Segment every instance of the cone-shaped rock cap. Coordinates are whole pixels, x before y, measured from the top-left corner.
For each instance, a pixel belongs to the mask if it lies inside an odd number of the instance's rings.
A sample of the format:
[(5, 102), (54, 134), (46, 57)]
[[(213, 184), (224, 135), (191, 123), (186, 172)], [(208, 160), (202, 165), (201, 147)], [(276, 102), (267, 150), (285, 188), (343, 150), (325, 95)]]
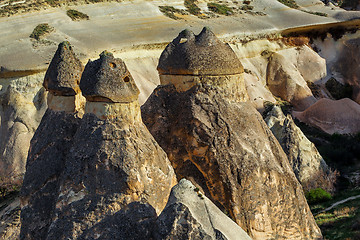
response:
[(136, 85), (135, 82), (123, 61), (118, 58), (114, 58), (112, 53), (105, 51), (100, 54), (100, 58), (94, 61), (89, 61), (85, 67), (80, 83), (80, 86), (82, 93), (88, 101), (95, 102), (107, 102), (128, 103), (137, 100), (139, 94), (139, 90)]
[(46, 89), (51, 92), (55, 95), (66, 96), (73, 96), (77, 94), (80, 90), (79, 85), (83, 68), (80, 60), (76, 58), (76, 57), (69, 42), (65, 41), (59, 44), (56, 52), (51, 62), (45, 75), (44, 82), (43, 84)]
[(242, 73), (244, 72), (242, 64), (230, 46), (220, 41), (209, 28), (204, 27), (199, 35), (195, 36), (193, 32), (189, 30), (184, 30), (169, 44), (167, 46), (160, 56), (159, 64), (157, 69), (159, 74), (166, 75), (230, 75)]

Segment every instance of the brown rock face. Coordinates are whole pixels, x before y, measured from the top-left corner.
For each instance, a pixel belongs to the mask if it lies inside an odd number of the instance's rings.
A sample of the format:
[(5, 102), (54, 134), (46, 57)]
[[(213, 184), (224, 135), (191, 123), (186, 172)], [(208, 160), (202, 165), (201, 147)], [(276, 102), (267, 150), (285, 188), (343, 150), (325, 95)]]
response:
[(296, 109), (301, 111), (304, 110), (316, 102), (316, 100), (306, 82), (301, 74), (295, 65), (283, 56), (277, 53), (273, 53), (271, 57), (268, 64), (267, 69), (267, 74), (266, 78), (269, 89), (275, 96), (280, 97), (285, 100), (293, 104)]
[[(316, 239), (321, 237), (321, 233), (315, 222), (306, 201), (301, 187), (289, 165), (286, 155), (258, 112), (248, 103), (229, 98), (229, 89), (222, 87), (211, 81), (196, 82), (187, 87), (187, 78), (181, 83), (181, 76), (177, 76), (179, 81), (168, 81), (167, 85), (158, 87), (142, 107), (142, 116), (146, 125), (155, 138), (168, 155), (177, 175), (178, 179), (185, 178), (192, 180), (205, 194), (222, 209), (227, 211), (237, 223), (255, 239)], [(210, 61), (210, 55), (204, 55), (203, 62)], [(160, 58), (159, 71), (163, 75), (161, 63)], [(199, 49), (191, 49), (196, 56)], [(177, 67), (170, 64), (169, 68)], [(168, 48), (162, 54), (167, 54)]]
[[(31, 141), (26, 166), (26, 171), (20, 195), (21, 205), (21, 226), (20, 239), (45, 239), (54, 214), (55, 207), (55, 203), (58, 197), (60, 176), (65, 168), (65, 159), (69, 150), (73, 143), (72, 139), (76, 132), (80, 122), (79, 112), (83, 106), (79, 103), (81, 98), (81, 94), (71, 95), (79, 89), (75, 76), (80, 77), (78, 73), (80, 65), (74, 64), (81, 61), (76, 59), (68, 43), (61, 43), (54, 57), (45, 77), (44, 84), (50, 91), (48, 100), (49, 106), (42, 120)], [(55, 77), (54, 73), (58, 74), (56, 79)]]
[[(59, 197), (56, 202), (55, 218), (49, 230), (47, 239), (80, 239), (84, 238), (113, 239), (151, 239), (151, 228), (147, 227), (152, 225), (158, 213), (164, 208), (172, 186), (176, 184), (176, 178), (172, 167), (165, 153), (155, 141), (141, 120), (139, 104), (137, 100), (127, 103), (88, 102), (85, 113), (80, 126), (74, 138), (74, 143), (65, 162), (65, 169), (61, 177)], [(122, 76), (110, 80), (116, 87), (116, 82), (123, 81)], [(105, 83), (99, 82), (97, 84), (107, 89), (112, 88)], [(89, 78), (83, 78), (80, 86), (90, 86), (85, 81)], [(112, 59), (116, 63), (121, 63), (121, 59)], [(102, 66), (103, 61), (94, 61)], [(84, 76), (90, 76), (85, 71)]]
[(83, 95), (86, 97), (87, 101), (96, 102), (100, 101), (103, 102), (128, 103), (137, 100), (139, 92), (134, 80), (128, 70), (124, 62), (120, 59), (114, 58), (113, 54), (105, 51), (100, 54), (100, 58), (94, 61), (89, 61), (85, 67), (80, 84)]
[(348, 98), (338, 100), (334, 100), (322, 98), (313, 105), (304, 111), (302, 112), (293, 112), (293, 116), (301, 121), (318, 128), (329, 134), (335, 134), (333, 133), (344, 134), (355, 134), (360, 132), (360, 105)]
[(44, 83), (44, 87), (51, 93), (55, 95), (68, 96), (73, 96), (80, 92), (79, 83), (81, 78), (81, 74), (83, 69), (82, 65), (79, 59), (75, 55), (69, 42), (63, 41), (65, 42), (60, 43), (56, 52), (50, 64), (45, 76)]
[(188, 30), (182, 31), (165, 49), (161, 55), (159, 62), (158, 69), (159, 73), (163, 75), (219, 75), (240, 74), (244, 72), (243, 67), (236, 55), (228, 44), (222, 43), (208, 28), (204, 28), (200, 34), (195, 36), (193, 32)]

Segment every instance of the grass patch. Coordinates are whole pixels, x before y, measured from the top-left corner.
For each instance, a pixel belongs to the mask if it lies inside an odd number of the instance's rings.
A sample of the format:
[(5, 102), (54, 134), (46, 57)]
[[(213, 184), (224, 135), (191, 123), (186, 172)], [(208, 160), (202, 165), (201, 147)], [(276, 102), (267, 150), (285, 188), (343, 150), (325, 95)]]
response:
[(176, 20), (180, 19), (182, 18), (177, 17), (175, 14), (175, 13), (183, 15), (187, 15), (186, 11), (184, 10), (177, 9), (171, 6), (159, 6), (159, 10), (166, 16), (168, 17)]
[(201, 10), (196, 4), (197, 0), (184, 0), (184, 5), (187, 9), (189, 13), (194, 15), (197, 16), (201, 15)]
[(39, 40), (46, 35), (54, 31), (54, 28), (49, 25), (50, 24), (45, 23), (37, 25), (29, 37), (34, 39)]
[(68, 10), (67, 10), (66, 14), (74, 21), (83, 20), (89, 20), (89, 16), (88, 15), (76, 10), (72, 9)]
[(223, 4), (220, 4), (212, 2), (213, 3), (207, 3), (207, 6), (210, 11), (214, 12), (219, 14), (228, 16), (229, 15), (233, 15), (234, 13), (231, 8)]
[(321, 12), (317, 12), (304, 10), (300, 10), (302, 11), (310, 14), (321, 16), (324, 17), (328, 17), (328, 14)]
[(308, 202), (311, 203), (315, 203), (324, 202), (332, 199), (331, 194), (324, 190), (325, 189), (319, 188), (315, 188), (317, 189), (312, 189), (305, 194), (305, 196)]
[(299, 7), (296, 2), (295, 0), (279, 0), (277, 1), (291, 8), (298, 9)]
[(339, 205), (328, 211), (319, 213), (322, 210), (341, 200), (345, 199), (351, 196), (355, 196), (360, 194), (360, 190), (353, 190), (349, 191), (346, 191), (339, 193), (331, 200), (324, 202), (320, 204), (310, 204), (310, 207), (315, 216), (315, 219), (321, 230), (325, 239), (337, 240), (344, 239), (359, 239), (360, 233), (360, 199), (351, 200)]

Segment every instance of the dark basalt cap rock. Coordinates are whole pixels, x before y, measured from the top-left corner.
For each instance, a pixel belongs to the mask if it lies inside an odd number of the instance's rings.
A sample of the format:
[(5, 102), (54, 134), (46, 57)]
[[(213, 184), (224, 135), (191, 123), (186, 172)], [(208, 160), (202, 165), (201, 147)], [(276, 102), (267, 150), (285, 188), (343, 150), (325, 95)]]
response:
[(83, 67), (80, 60), (76, 57), (69, 42), (65, 41), (60, 43), (56, 52), (51, 62), (45, 75), (44, 82), (43, 84), (46, 89), (51, 92), (55, 95), (66, 96), (73, 96), (80, 92), (79, 84)]
[(169, 44), (167, 46), (160, 56), (159, 64), (157, 68), (159, 74), (166, 75), (231, 75), (245, 72), (244, 71), (242, 64), (234, 52), (228, 44), (221, 42), (209, 28), (204, 27), (200, 34), (196, 36), (192, 31), (188, 30), (183, 31)]
[(80, 83), (80, 86), (82, 93), (88, 101), (95, 102), (111, 102), (126, 103), (136, 101), (140, 92), (134, 81), (124, 62), (118, 58), (114, 58), (112, 53), (105, 51), (100, 54), (100, 58), (94, 61), (89, 61), (85, 67)]

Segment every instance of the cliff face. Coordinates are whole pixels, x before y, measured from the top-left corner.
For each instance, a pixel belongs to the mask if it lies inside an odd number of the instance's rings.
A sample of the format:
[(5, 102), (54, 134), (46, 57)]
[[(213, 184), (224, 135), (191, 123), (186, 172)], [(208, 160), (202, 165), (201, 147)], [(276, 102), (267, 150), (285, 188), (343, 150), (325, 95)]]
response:
[(289, 165), (287, 158), (279, 144), (258, 113), (250, 103), (242, 102), (231, 97), (225, 89), (217, 85), (207, 82), (195, 83), (184, 91), (179, 91), (175, 84), (170, 83), (157, 88), (142, 107), (142, 116), (147, 127), (168, 155), (177, 175), (178, 179), (185, 177), (195, 182), (210, 199), (223, 209), (230, 213), (234, 220), (255, 239), (314, 239), (322, 237), (320, 231), (316, 224), (304, 197), (302, 189)]

